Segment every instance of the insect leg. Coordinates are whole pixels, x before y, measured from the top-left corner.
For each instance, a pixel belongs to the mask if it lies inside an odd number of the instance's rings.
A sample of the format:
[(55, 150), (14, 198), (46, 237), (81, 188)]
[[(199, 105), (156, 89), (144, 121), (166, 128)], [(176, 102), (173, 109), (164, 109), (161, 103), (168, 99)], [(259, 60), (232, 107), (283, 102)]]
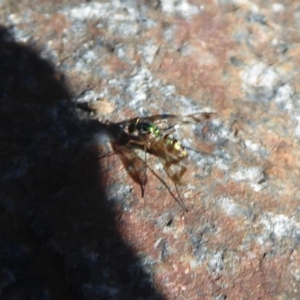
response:
[(165, 162), (164, 164), (163, 162), (164, 169), (170, 179), (176, 184), (180, 185), (184, 185), (185, 184), (182, 180), (183, 175), (184, 175), (187, 170), (187, 167), (184, 165), (179, 165), (178, 162)]
[(157, 179), (165, 186), (168, 191), (179, 205), (184, 211), (188, 212), (188, 210), (183, 201), (181, 198), (177, 185), (175, 183), (175, 187), (178, 195), (178, 198), (176, 197), (169, 187), (159, 175), (148, 165), (147, 166)]
[(97, 157), (99, 160), (103, 158), (109, 157), (115, 154), (115, 152), (111, 151), (107, 151), (109, 152), (104, 153), (106, 154), (100, 155)]
[(188, 211), (188, 210), (185, 205), (181, 197), (181, 195), (178, 189), (178, 187), (176, 183), (174, 184), (175, 186), (178, 197), (180, 201), (180, 205), (187, 213)]
[[(147, 158), (146, 147), (144, 144), (144, 155), (145, 153), (144, 161), (145, 165), (144, 172), (144, 178), (147, 178), (147, 167), (146, 169), (147, 163)], [(142, 192), (142, 199), (144, 196), (144, 189)]]

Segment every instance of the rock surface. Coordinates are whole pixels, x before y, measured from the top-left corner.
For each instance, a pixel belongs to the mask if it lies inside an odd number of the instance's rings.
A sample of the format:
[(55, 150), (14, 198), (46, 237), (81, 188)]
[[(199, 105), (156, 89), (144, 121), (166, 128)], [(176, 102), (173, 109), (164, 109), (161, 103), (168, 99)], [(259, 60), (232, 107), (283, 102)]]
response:
[[(298, 299), (300, 292), (300, 194), (299, 190), (300, 124), (299, 80), (300, 6), (296, 2), (167, 0), (88, 1), (15, 1), (1, 0), (0, 7), (1, 26), (0, 31), (1, 100), (0, 117), (0, 299)], [(135, 117), (166, 113), (184, 115), (201, 111), (214, 111), (219, 117), (207, 122), (177, 127), (175, 135), (186, 147), (189, 154), (188, 172), (184, 177), (187, 184), (177, 189), (189, 211), (185, 214), (175, 200), (178, 196), (175, 186), (166, 175), (160, 161), (153, 155), (147, 154), (147, 181), (144, 198), (141, 197), (141, 187), (132, 179), (118, 155), (105, 155), (115, 138), (105, 121), (118, 122)]]

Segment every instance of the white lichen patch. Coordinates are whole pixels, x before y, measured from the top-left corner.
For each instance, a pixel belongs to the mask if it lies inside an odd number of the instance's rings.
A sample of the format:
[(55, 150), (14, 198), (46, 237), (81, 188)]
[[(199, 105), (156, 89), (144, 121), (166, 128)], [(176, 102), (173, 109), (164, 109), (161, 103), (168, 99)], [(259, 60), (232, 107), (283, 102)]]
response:
[(182, 16), (186, 18), (188, 18), (200, 13), (203, 9), (203, 7), (198, 7), (189, 3), (188, 1), (184, 0), (179, 0), (181, 1), (175, 0), (166, 0), (161, 2), (162, 11), (167, 14), (174, 14)]
[(267, 158), (269, 155), (269, 151), (264, 147), (263, 146), (248, 139), (249, 140), (245, 140), (244, 143), (247, 149), (252, 152), (264, 158)]
[(159, 45), (155, 44), (155, 42), (153, 41), (148, 41), (143, 45), (139, 45), (138, 48), (138, 54), (142, 56), (144, 61), (148, 64), (151, 65), (153, 62), (159, 48)]
[(93, 90), (87, 90), (76, 98), (75, 101), (79, 103), (87, 103), (96, 101), (102, 98), (103, 96), (103, 92), (96, 92)]
[(222, 149), (216, 149), (213, 154), (213, 156), (215, 159), (214, 165), (221, 170), (226, 171), (230, 169), (232, 162), (232, 157), (226, 150)]
[(243, 87), (247, 94), (249, 99), (255, 101), (261, 101), (266, 102), (272, 100), (275, 94), (277, 89), (281, 82), (280, 77), (273, 67), (268, 66), (261, 62), (259, 62), (249, 67), (242, 73)]
[(230, 217), (247, 217), (251, 215), (251, 211), (247, 210), (240, 205), (231, 198), (227, 197), (224, 197), (217, 200), (217, 202), (218, 206)]
[(213, 253), (210, 258), (208, 262), (208, 267), (211, 273), (215, 275), (218, 275), (221, 271), (223, 268), (223, 252), (219, 251), (214, 253)]
[(153, 78), (151, 73), (148, 69), (144, 68), (140, 68), (142, 69), (138, 69), (136, 73), (129, 79), (127, 89), (126, 87), (126, 92), (131, 100), (128, 102), (129, 107), (134, 107), (139, 103), (144, 102), (147, 98), (148, 93), (149, 95), (149, 91), (153, 84)]
[(300, 237), (300, 223), (296, 222), (294, 218), (290, 218), (282, 214), (265, 213), (260, 219), (259, 223), (263, 226), (263, 230), (261, 235), (259, 236), (257, 240), (260, 245), (264, 245), (268, 242), (274, 243), (274, 237), (280, 241), (284, 238), (288, 238), (295, 239), (297, 243), (299, 243)]
[(300, 115), (299, 115), (295, 117), (295, 119), (297, 123), (294, 130), (294, 134), (298, 137), (300, 137)]
[(24, 20), (21, 15), (17, 14), (10, 14), (9, 16), (8, 14), (7, 21), (12, 25), (16, 25), (20, 24), (24, 22)]
[(10, 30), (10, 32), (13, 37), (15, 41), (22, 43), (28, 43), (28, 42), (33, 40), (33, 38), (28, 34), (27, 34), (25, 30), (20, 29), (17, 27), (12, 27)]
[(155, 21), (142, 21), (149, 19), (141, 14), (142, 12), (135, 9), (127, 5), (115, 2), (105, 3), (92, 2), (79, 5), (71, 9), (64, 9), (63, 12), (67, 17), (73, 21), (78, 22), (85, 26), (86, 21), (99, 21), (99, 24), (95, 27), (100, 28), (105, 28), (109, 32), (114, 35), (131, 36), (138, 34), (142, 27), (148, 28), (155, 25)]
[(253, 190), (257, 192), (261, 190), (265, 185), (265, 175), (263, 169), (260, 167), (254, 167), (244, 168), (245, 167), (241, 168), (236, 172), (231, 174), (231, 178), (236, 181), (241, 182), (245, 182), (249, 184), (253, 189)]
[(295, 90), (294, 89), (290, 83), (286, 83), (278, 88), (276, 92), (276, 94), (273, 100), (279, 107), (286, 111), (290, 112), (294, 109), (293, 98), (295, 94)]
[(79, 20), (84, 21), (103, 18), (108, 18), (111, 14), (112, 9), (113, 10), (114, 6), (110, 3), (105, 3), (94, 2), (90, 3), (82, 4), (71, 9), (71, 10), (67, 9), (63, 11), (64, 13), (74, 20)]
[(289, 266), (289, 270), (291, 275), (295, 281), (299, 283), (300, 281), (300, 270), (299, 266), (296, 262), (292, 262)]
[(273, 12), (278, 13), (285, 11), (286, 8), (285, 7), (282, 3), (276, 2), (272, 4), (272, 8)]

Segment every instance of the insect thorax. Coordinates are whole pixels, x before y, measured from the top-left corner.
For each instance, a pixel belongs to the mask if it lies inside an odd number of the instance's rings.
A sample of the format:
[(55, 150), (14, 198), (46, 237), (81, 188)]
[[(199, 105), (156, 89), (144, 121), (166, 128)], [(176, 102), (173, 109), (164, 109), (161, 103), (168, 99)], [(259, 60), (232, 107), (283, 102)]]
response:
[(139, 133), (139, 134), (144, 135), (152, 135), (156, 137), (160, 136), (161, 134), (159, 129), (154, 123), (148, 122), (139, 122), (137, 125), (137, 129)]

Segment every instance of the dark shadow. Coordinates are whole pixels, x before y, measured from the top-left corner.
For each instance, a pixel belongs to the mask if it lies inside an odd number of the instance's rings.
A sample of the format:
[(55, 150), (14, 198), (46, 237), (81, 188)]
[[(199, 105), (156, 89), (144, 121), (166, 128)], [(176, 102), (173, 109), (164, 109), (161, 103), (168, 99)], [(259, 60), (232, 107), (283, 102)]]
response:
[(14, 42), (5, 28), (0, 28), (0, 293), (1, 299), (162, 299), (153, 287), (151, 279), (143, 270), (140, 262), (133, 254), (116, 231), (114, 214), (106, 199), (105, 188), (101, 185), (102, 175), (96, 155), (83, 146), (85, 141), (90, 139), (100, 123), (90, 120), (80, 120), (70, 94), (63, 83), (64, 79), (48, 62), (40, 58), (34, 50)]

